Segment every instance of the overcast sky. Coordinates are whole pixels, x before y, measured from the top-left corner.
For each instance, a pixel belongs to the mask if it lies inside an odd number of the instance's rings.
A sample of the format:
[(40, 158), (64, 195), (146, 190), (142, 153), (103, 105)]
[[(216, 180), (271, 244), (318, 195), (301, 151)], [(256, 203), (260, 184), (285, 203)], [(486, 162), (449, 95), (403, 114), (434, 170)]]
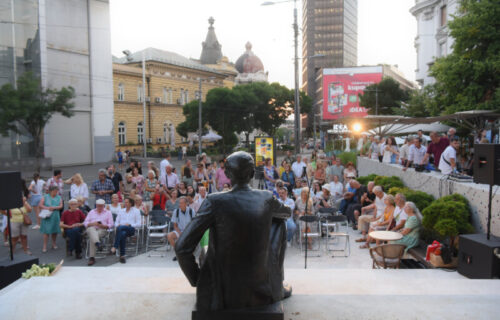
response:
[[(190, 58), (199, 58), (208, 27), (208, 17), (213, 16), (215, 20), (215, 31), (222, 48), (222, 53), (234, 63), (245, 50), (245, 42), (251, 41), (254, 53), (262, 60), (271, 82), (278, 82), (289, 87), (293, 87), (293, 2), (277, 4), (272, 6), (260, 6), (265, 0), (115, 0), (111, 0), (111, 27), (112, 53), (116, 56), (122, 56), (122, 51), (127, 49), (133, 52), (148, 47), (152, 47), (175, 52)], [(358, 65), (369, 65), (384, 63), (397, 65), (409, 80), (415, 80), (416, 52), (413, 44), (416, 33), (416, 19), (408, 12), (416, 0), (358, 0)], [(302, 26), (301, 1), (297, 1), (299, 9), (299, 26)], [(299, 46), (299, 55), (302, 50)]]

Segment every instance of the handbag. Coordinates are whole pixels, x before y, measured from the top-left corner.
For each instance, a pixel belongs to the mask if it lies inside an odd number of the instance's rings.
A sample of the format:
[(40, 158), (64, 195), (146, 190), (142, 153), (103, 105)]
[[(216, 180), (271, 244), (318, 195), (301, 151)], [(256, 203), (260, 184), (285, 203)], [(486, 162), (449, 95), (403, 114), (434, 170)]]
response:
[(32, 220), (31, 219), (27, 214), (23, 214), (23, 224), (27, 226), (31, 225), (32, 224)]
[(47, 210), (48, 209), (44, 209), (40, 211), (39, 216), (40, 218), (45, 219), (50, 217), (53, 211)]

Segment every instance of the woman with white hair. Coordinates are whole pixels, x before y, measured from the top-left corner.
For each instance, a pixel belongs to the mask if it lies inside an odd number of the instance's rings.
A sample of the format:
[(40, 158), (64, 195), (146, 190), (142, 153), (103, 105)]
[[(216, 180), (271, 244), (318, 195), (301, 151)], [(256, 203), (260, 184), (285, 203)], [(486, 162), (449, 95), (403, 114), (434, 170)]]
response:
[(390, 243), (401, 244), (406, 245), (405, 253), (410, 249), (417, 246), (419, 243), (419, 232), (420, 234), (422, 216), (419, 210), (413, 202), (407, 201), (404, 207), (404, 210), (408, 217), (403, 228), (400, 232), (403, 236), (403, 238), (399, 240)]
[(71, 182), (70, 193), (70, 198), (73, 199), (77, 199), (78, 197), (82, 197), (84, 198), (84, 202), (87, 206), (88, 204), (89, 192), (87, 184), (84, 181), (80, 173), (77, 173), (72, 176), (73, 177), (67, 181)]
[(148, 210), (151, 210), (152, 206), (152, 200), (155, 190), (156, 192), (156, 187), (158, 184), (158, 180), (156, 179), (156, 175), (154, 171), (155, 170), (150, 170), (149, 169), (147, 178), (145, 183), (144, 184), (144, 203), (147, 207)]

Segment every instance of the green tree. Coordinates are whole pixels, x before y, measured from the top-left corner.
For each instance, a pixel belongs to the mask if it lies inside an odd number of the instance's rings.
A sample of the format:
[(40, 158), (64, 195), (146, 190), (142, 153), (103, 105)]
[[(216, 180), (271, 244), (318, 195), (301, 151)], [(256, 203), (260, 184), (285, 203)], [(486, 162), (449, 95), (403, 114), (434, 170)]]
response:
[(500, 6), (498, 0), (462, 0), (458, 14), (448, 25), (450, 36), (454, 38), (453, 52), (444, 57), (437, 59), (431, 69), (430, 75), (436, 79), (434, 86), (436, 91), (435, 100), (445, 107), (445, 113), (449, 114), (461, 111), (472, 110), (500, 110), (500, 104)]
[[(399, 84), (395, 80), (390, 77), (386, 77), (381, 81), (366, 87), (363, 93), (359, 93), (360, 105), (368, 109), (368, 114), (375, 115), (378, 108), (378, 115), (389, 115), (398, 113), (402, 102), (407, 102), (409, 98), (409, 92), (400, 88)], [(376, 96), (378, 91), (378, 97)]]
[(17, 82), (17, 89), (11, 84), (6, 84), (0, 88), (0, 133), (7, 136), (9, 131), (20, 133), (22, 128), (33, 137), (34, 150), (37, 161), (37, 172), (39, 169), (39, 160), (43, 155), (43, 151), (41, 147), (42, 135), (43, 130), (53, 115), (60, 114), (65, 117), (71, 117), (73, 114), (74, 103), (70, 101), (76, 96), (73, 87), (64, 87), (59, 90), (53, 89), (45, 89), (41, 87), (40, 80), (34, 76), (30, 71), (20, 76)]
[(410, 92), (408, 102), (404, 104), (402, 108), (398, 110), (395, 110), (397, 114), (410, 117), (422, 117), (437, 116), (441, 114), (443, 110), (442, 106), (436, 98), (435, 86), (429, 85), (420, 90), (421, 91), (415, 90)]

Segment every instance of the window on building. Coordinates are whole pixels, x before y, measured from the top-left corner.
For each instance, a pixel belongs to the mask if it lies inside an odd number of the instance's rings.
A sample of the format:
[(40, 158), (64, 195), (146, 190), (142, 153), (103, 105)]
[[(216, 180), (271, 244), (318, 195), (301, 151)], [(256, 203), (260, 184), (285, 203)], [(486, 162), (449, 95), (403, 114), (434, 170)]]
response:
[(440, 26), (442, 27), (446, 25), (447, 21), (447, 6), (445, 5), (440, 8)]
[(121, 121), (118, 125), (118, 135), (119, 145), (125, 145), (126, 143), (126, 127), (125, 122)]
[(165, 122), (163, 126), (163, 139), (164, 143), (167, 143), (169, 136), (169, 132), (168, 127), (169, 129), (168, 123)]
[(141, 83), (139, 86), (138, 84), (137, 91), (137, 101), (139, 102), (143, 102), (143, 88)]
[(144, 143), (144, 127), (142, 122), (139, 122), (137, 126), (138, 142), (138, 144), (140, 144)]
[(441, 57), (446, 56), (447, 54), (447, 50), (446, 41), (439, 44), (439, 49), (438, 56)]
[(180, 91), (180, 104), (183, 105), (186, 103), (184, 99), (185, 98), (184, 93), (184, 89), (181, 88)]
[(184, 99), (185, 103), (188, 103), (189, 101), (189, 91), (186, 89), (184, 92), (184, 97), (185, 95)]
[(118, 101), (122, 101), (126, 100), (124, 98), (124, 87), (123, 83), (119, 83), (118, 88), (118, 92), (117, 99)]

